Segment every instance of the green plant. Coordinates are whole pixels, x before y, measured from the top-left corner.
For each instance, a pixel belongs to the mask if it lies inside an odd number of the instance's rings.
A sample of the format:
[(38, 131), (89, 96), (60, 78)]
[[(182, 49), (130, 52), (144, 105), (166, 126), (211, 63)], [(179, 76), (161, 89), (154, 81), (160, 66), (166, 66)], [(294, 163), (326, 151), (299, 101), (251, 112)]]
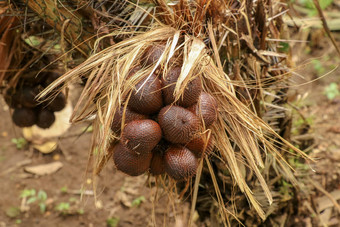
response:
[(61, 214), (65, 215), (69, 213), (70, 207), (70, 203), (66, 202), (62, 202), (58, 204), (55, 208), (57, 211), (61, 212)]
[(120, 219), (116, 217), (110, 217), (112, 218), (108, 218), (106, 221), (107, 226), (110, 227), (116, 227), (118, 224)]
[(27, 142), (25, 138), (19, 137), (21, 138), (14, 138), (10, 141), (16, 145), (17, 149), (23, 149), (27, 144)]
[(324, 89), (324, 93), (327, 97), (329, 100), (333, 100), (336, 97), (340, 95), (340, 93), (339, 88), (337, 84), (333, 82), (334, 83), (330, 83), (329, 86), (328, 86)]
[(68, 189), (67, 186), (62, 187), (60, 190), (62, 193), (67, 193)]
[(41, 212), (44, 213), (46, 210), (46, 206), (47, 194), (45, 191), (41, 190), (40, 189), (36, 195), (36, 189), (26, 189), (21, 192), (20, 197), (24, 200), (27, 205), (34, 203), (37, 201)]
[(144, 196), (140, 196), (138, 197), (132, 201), (132, 206), (136, 206), (137, 207), (143, 202), (146, 200)]
[(326, 70), (325, 69), (320, 60), (316, 59), (314, 59), (311, 61), (313, 65), (315, 70), (316, 70), (318, 76), (320, 76), (324, 74)]
[[(293, 0), (290, 2), (297, 3), (301, 6), (307, 9), (308, 10), (308, 14), (309, 16), (313, 16), (317, 14), (317, 11), (314, 4), (313, 0)], [(333, 2), (335, 0), (319, 0), (319, 2), (321, 9), (325, 9), (330, 6)]]
[(293, 185), (282, 179), (280, 189), (279, 191), (282, 197), (281, 200), (283, 201), (287, 201), (291, 199), (294, 195), (293, 190), (292, 192), (293, 186)]

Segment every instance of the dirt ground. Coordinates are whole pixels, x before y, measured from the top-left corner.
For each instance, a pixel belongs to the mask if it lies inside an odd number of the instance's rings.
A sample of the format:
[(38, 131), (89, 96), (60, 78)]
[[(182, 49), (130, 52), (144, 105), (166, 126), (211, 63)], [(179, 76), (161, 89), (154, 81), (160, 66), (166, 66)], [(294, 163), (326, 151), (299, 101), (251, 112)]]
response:
[[(98, 197), (95, 203), (90, 178), (85, 174), (91, 137), (91, 133), (86, 133), (78, 137), (87, 125), (74, 125), (59, 141), (59, 150), (49, 154), (41, 154), (28, 145), (20, 149), (10, 140), (22, 137), (21, 130), (12, 124), (9, 111), (4, 101), (0, 98), (0, 223), (0, 227), (19, 226), (150, 226), (154, 223), (153, 210), (153, 195), (156, 189), (146, 187), (147, 180), (145, 176), (137, 177), (128, 177), (114, 169), (112, 161), (105, 169), (99, 178)], [(297, 55), (296, 61), (302, 63), (314, 56), (320, 60), (322, 69), (309, 60), (305, 67), (297, 71), (306, 78), (294, 81), (301, 84), (317, 78), (315, 82), (292, 88), (292, 92), (297, 94), (299, 112), (310, 121), (312, 127), (309, 135), (315, 137), (315, 143), (309, 153), (317, 161), (309, 166), (316, 172), (311, 175), (311, 179), (318, 184), (313, 189), (311, 199), (301, 199), (299, 206), (299, 213), (292, 219), (301, 226), (318, 226), (320, 222), (327, 226), (339, 226), (339, 220), (340, 206), (328, 199), (340, 200), (340, 95), (330, 101), (325, 94), (325, 88), (332, 83), (338, 84), (340, 90), (340, 69), (338, 68), (325, 77), (318, 75), (326, 73), (339, 64), (339, 58), (327, 39), (323, 39), (311, 52)], [(25, 167), (49, 163), (59, 161), (64, 165), (56, 172), (43, 176), (36, 176), (25, 171)], [(39, 191), (46, 192), (46, 197), (40, 202), (47, 207), (44, 213), (40, 211), (39, 200), (30, 203), (21, 196), (23, 191), (28, 191), (33, 189), (37, 195)], [(162, 225), (166, 213), (170, 217), (176, 216), (167, 208), (165, 199), (155, 214), (156, 225)], [(187, 216), (183, 214), (177, 220), (186, 220)], [(81, 201), (80, 191), (84, 187), (84, 196)], [(172, 217), (168, 226), (176, 225)], [(178, 221), (176, 226), (182, 226), (186, 223)]]

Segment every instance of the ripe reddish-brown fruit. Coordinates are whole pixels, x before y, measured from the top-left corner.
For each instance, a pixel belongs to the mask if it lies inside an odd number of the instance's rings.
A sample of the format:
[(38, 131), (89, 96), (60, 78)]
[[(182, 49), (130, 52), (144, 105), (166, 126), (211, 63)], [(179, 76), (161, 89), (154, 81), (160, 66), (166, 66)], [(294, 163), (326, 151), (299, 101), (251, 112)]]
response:
[(59, 111), (61, 111), (66, 105), (66, 96), (62, 93), (58, 93), (58, 95), (54, 97), (52, 101), (48, 100), (47, 103), (48, 101), (48, 107), (47, 105), (48, 109), (49, 109), (54, 112)]
[[(167, 74), (163, 79), (162, 77), (163, 95), (164, 101), (167, 106), (175, 101), (174, 93), (176, 84), (181, 72), (181, 67), (179, 66), (175, 66), (177, 67), (170, 68)], [(184, 107), (188, 107), (196, 103), (201, 92), (202, 88), (201, 81), (199, 77), (196, 77), (188, 83), (183, 94), (180, 98), (176, 104), (177, 104)]]
[(218, 112), (217, 111), (217, 106), (218, 108), (217, 102), (213, 96), (205, 92), (202, 92), (197, 103), (197, 104), (194, 105), (188, 108), (189, 110), (193, 112), (198, 116), (203, 119), (205, 126), (208, 127), (214, 123), (216, 121)]
[(158, 144), (162, 137), (162, 131), (158, 123), (149, 119), (144, 120), (136, 120), (131, 122), (126, 125), (122, 133), (122, 139), (121, 137), (122, 144), (135, 153), (140, 154), (150, 153), (154, 147)]
[[(118, 134), (120, 133), (121, 129), (122, 119), (124, 112), (124, 108), (122, 105), (120, 108), (116, 110), (113, 121), (111, 127), (112, 131), (113, 131)], [(145, 115), (139, 114), (133, 111), (128, 108), (126, 108), (125, 113), (125, 124), (135, 120), (140, 120), (145, 119), (148, 117)]]
[(150, 152), (144, 155), (139, 155), (131, 151), (123, 145), (120, 143), (114, 147), (114, 152), (113, 157), (116, 168), (121, 171), (131, 176), (136, 176), (140, 175), (144, 173), (149, 169), (152, 156), (152, 153)]
[(160, 143), (156, 145), (156, 146), (152, 151), (153, 156), (151, 162), (150, 166), (150, 170), (149, 170), (152, 175), (160, 175), (165, 173), (165, 163), (164, 154), (168, 147), (168, 145), (165, 140), (164, 142), (161, 141)]
[(141, 58), (141, 63), (146, 66), (151, 65), (156, 63), (162, 55), (165, 49), (165, 44), (163, 43), (159, 43), (152, 45), (147, 48), (146, 49), (143, 54)]
[(184, 146), (187, 148), (193, 153), (194, 153), (197, 158), (200, 158), (204, 156), (204, 155), (208, 155), (212, 152), (213, 148), (213, 145), (211, 137), (208, 139), (206, 134), (196, 137), (187, 144)]
[(145, 114), (153, 114), (157, 112), (162, 108), (163, 104), (161, 88), (161, 84), (156, 74), (152, 74), (150, 78), (146, 78), (137, 83), (135, 90), (132, 94), (129, 101), (128, 105), (131, 109), (132, 110), (138, 113)]
[(188, 110), (182, 107), (176, 106), (167, 106), (162, 108), (158, 116), (158, 120), (163, 132), (164, 138), (170, 142), (184, 144), (189, 142), (200, 129), (200, 121), (198, 117), (194, 114)]
[(48, 128), (53, 124), (55, 120), (55, 116), (53, 112), (49, 110), (45, 109), (41, 109), (39, 113), (38, 112), (37, 123), (36, 121), (37, 126), (44, 129)]
[(164, 157), (165, 159), (165, 169), (167, 174), (174, 179), (178, 181), (187, 179), (195, 175), (198, 166), (198, 162), (197, 159), (193, 153), (185, 147), (176, 145), (172, 145), (166, 152)]
[(12, 116), (12, 119), (15, 124), (20, 127), (28, 127), (33, 126), (36, 122), (37, 119), (35, 111), (31, 109), (27, 108), (17, 108), (19, 109), (15, 109)]

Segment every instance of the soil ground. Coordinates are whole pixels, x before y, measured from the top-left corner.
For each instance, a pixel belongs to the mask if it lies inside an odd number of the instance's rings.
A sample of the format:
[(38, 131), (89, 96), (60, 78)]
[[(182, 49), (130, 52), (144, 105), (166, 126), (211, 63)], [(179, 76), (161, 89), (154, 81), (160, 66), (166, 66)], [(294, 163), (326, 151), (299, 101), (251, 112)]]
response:
[[(79, 137), (73, 135), (79, 135), (86, 125), (78, 125), (71, 127), (68, 133), (59, 140), (59, 149), (51, 154), (42, 154), (28, 146), (18, 150), (12, 139), (22, 137), (20, 129), (12, 125), (8, 108), (0, 98), (0, 223), (0, 227), (17, 226), (113, 226), (117, 221), (119, 226), (150, 226), (153, 222), (153, 197), (154, 189), (147, 188), (145, 176), (137, 177), (128, 177), (114, 169), (112, 162), (106, 167), (99, 178), (98, 195), (97, 201), (95, 202), (90, 180), (86, 176), (86, 170), (91, 133), (86, 133)], [(323, 68), (326, 72), (339, 63), (339, 58), (327, 38), (323, 40), (308, 53), (297, 54), (296, 62), (301, 62), (312, 57), (319, 57), (322, 68), (317, 67), (318, 62), (311, 63), (309, 59), (308, 64), (297, 72), (304, 76), (305, 80), (295, 80), (300, 84), (317, 78), (315, 82), (292, 88), (292, 92), (296, 92), (298, 98), (308, 94), (298, 105), (299, 112), (307, 119), (311, 119), (312, 127), (310, 131), (315, 140), (315, 144), (311, 150), (311, 156), (318, 161), (310, 165), (316, 172), (310, 176), (318, 185), (312, 192), (312, 199), (302, 199), (299, 203), (299, 214), (292, 219), (296, 226), (317, 226), (323, 223), (329, 226), (339, 226), (339, 215), (335, 203), (329, 202), (327, 192), (332, 193), (333, 198), (339, 199), (340, 181), (340, 95), (331, 101), (324, 94), (325, 88), (333, 82), (340, 86), (340, 72), (339, 68), (323, 78), (319, 77)], [(32, 189), (44, 191), (47, 195), (45, 213), (40, 211), (37, 201), (24, 206), (21, 192), (26, 189)], [(59, 160), (64, 166), (55, 173), (39, 177), (24, 171), (24, 167), (54, 162)], [(175, 216), (168, 211), (165, 200), (155, 214), (158, 225), (162, 225), (165, 214)], [(318, 213), (312, 213), (316, 208), (326, 202), (326, 207)], [(55, 208), (61, 205), (71, 206), (61, 212)], [(85, 194), (81, 201), (80, 192), (83, 184), (85, 184)], [(186, 220), (187, 216), (181, 214), (179, 220)], [(175, 226), (172, 218), (170, 222), (169, 226)], [(177, 226), (182, 226), (186, 224), (177, 222)]]

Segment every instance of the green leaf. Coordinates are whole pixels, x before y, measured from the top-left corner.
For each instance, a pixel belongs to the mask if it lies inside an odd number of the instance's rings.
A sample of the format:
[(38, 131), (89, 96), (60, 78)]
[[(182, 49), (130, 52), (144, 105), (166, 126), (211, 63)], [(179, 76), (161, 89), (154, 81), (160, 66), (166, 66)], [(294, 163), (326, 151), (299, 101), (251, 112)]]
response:
[(137, 206), (138, 207), (141, 203), (145, 201), (145, 197), (143, 196), (141, 196), (137, 198), (132, 201), (132, 206)]
[(21, 198), (29, 197), (31, 196), (35, 196), (36, 192), (35, 189), (26, 189), (22, 191), (20, 195)]
[(58, 204), (55, 209), (58, 211), (65, 213), (67, 212), (65, 211), (68, 211), (70, 207), (70, 204), (68, 203), (62, 202)]
[(327, 97), (329, 100), (333, 100), (336, 97), (340, 95), (339, 89), (337, 84), (333, 82), (334, 83), (328, 84), (330, 85), (325, 88), (324, 93)]
[(41, 190), (39, 190), (38, 195), (38, 199), (41, 201), (46, 201), (47, 197), (47, 193), (45, 191)]
[(60, 190), (62, 193), (67, 193), (68, 189), (67, 186), (62, 187)]
[(37, 197), (32, 197), (27, 200), (27, 204), (29, 204), (34, 203), (37, 199)]
[(116, 217), (111, 217), (113, 218), (108, 218), (106, 222), (108, 227), (116, 227), (118, 224), (120, 219)]
[(287, 53), (289, 52), (290, 47), (288, 42), (280, 42), (280, 47), (278, 49), (280, 52)]
[(27, 38), (23, 40), (27, 43), (25, 44), (27, 44), (32, 47), (36, 47), (40, 45), (42, 41), (42, 39), (36, 36), (30, 36)]
[(78, 214), (83, 215), (84, 214), (84, 210), (80, 208), (78, 211)]
[(44, 203), (39, 203), (39, 205), (41, 213), (44, 213), (46, 210), (46, 204)]
[(17, 149), (21, 149), (24, 148), (27, 143), (26, 139), (21, 137), (22, 138), (14, 138), (10, 141), (16, 145)]

